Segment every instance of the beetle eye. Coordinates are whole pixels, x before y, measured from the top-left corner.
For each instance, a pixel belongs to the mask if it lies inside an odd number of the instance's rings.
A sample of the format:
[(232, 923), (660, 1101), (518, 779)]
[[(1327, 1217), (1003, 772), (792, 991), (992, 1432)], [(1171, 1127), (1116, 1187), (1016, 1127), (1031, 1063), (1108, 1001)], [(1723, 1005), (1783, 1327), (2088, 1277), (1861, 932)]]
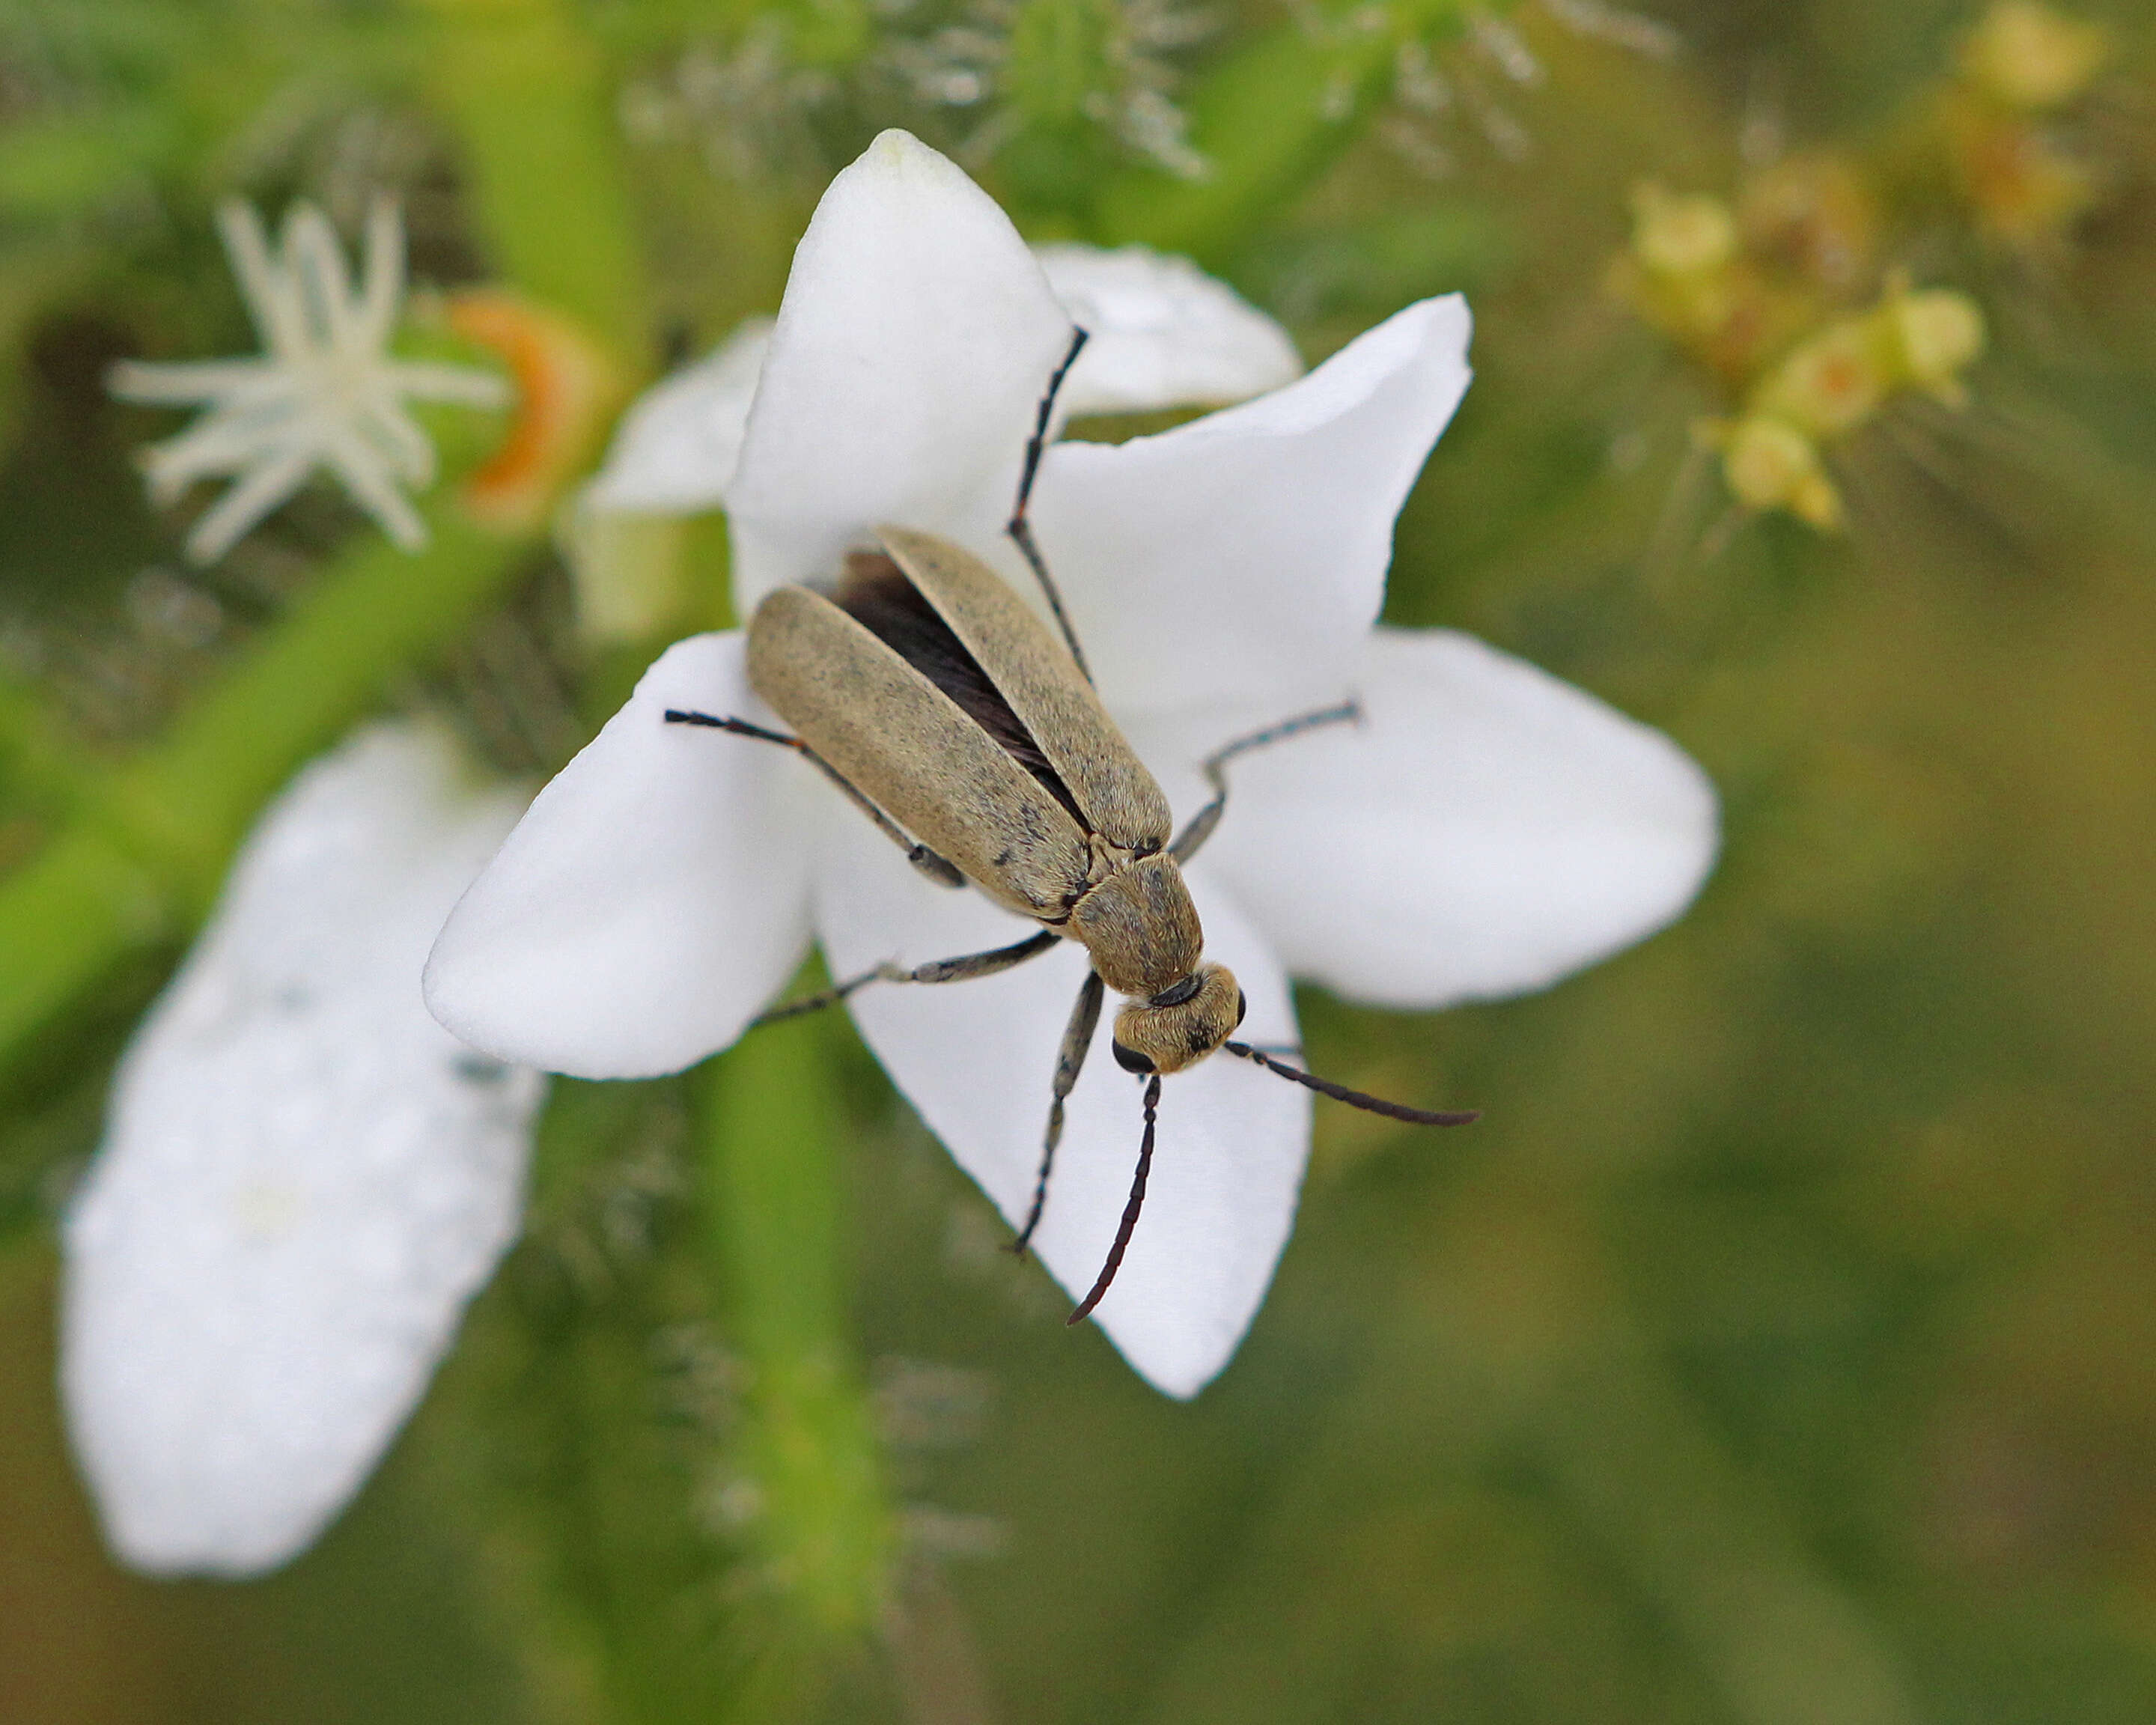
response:
[(1239, 1029), (1247, 1014), (1248, 1004), (1246, 994), (1239, 989), (1237, 1011), (1230, 1030)]
[(1151, 1074), (1156, 1070), (1154, 1063), (1149, 1057), (1119, 1041), (1111, 1041), (1111, 1050), (1117, 1065), (1127, 1071), (1142, 1076)]

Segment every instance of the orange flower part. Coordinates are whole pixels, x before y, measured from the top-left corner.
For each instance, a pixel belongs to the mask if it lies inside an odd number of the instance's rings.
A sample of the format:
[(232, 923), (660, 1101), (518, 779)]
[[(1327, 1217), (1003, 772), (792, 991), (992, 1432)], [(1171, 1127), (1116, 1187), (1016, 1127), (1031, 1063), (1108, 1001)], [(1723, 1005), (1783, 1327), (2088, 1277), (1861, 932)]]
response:
[(500, 354), (515, 381), (517, 399), (507, 434), (496, 451), (465, 480), (459, 500), (473, 519), (503, 532), (529, 532), (545, 524), (563, 487), (588, 466), (622, 393), (622, 381), (613, 363), (596, 341), (566, 316), (501, 288), (456, 292), (446, 300), (447, 321), (454, 334)]

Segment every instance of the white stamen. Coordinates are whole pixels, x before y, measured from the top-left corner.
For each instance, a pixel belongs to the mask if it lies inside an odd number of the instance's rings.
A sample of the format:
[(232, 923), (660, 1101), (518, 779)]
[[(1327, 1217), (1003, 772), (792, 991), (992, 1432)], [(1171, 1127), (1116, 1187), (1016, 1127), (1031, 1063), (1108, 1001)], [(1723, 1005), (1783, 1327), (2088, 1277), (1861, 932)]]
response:
[(489, 408), (506, 404), (507, 384), (491, 373), (446, 364), (396, 361), (387, 351), (403, 301), (405, 261), (402, 219), (394, 204), (382, 198), (369, 211), (363, 267), (355, 286), (328, 221), (311, 203), (295, 204), (274, 249), (254, 210), (237, 200), (220, 207), (218, 225), (264, 352), (257, 357), (173, 364), (122, 363), (113, 367), (107, 385), (121, 399), (157, 405), (201, 405), (208, 411), (186, 430), (141, 452), (153, 499), (169, 504), (197, 479), (228, 476), (234, 482), (189, 532), (186, 552), (196, 563), (213, 563), (320, 468), (328, 470), (394, 542), (409, 551), (425, 543), (425, 526), (399, 486), (430, 484), (434, 469), (434, 447), (405, 408), (407, 400), (434, 400)]

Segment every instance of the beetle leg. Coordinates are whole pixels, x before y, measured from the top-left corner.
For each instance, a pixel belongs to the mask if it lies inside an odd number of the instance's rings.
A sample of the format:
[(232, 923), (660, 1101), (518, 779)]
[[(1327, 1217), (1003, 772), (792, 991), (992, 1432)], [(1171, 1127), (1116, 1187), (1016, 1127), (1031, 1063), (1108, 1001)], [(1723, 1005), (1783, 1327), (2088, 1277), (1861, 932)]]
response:
[(667, 709), (665, 721), (715, 729), (793, 749), (816, 768), (906, 855), (907, 859), (922, 875), (939, 886), (955, 888), (965, 885), (964, 877), (953, 864), (911, 838), (875, 803), (801, 739), (732, 717), (721, 717), (697, 711)]
[(1202, 769), (1215, 795), (1199, 810), (1171, 843), (1168, 852), (1178, 865), (1188, 862), (1211, 835), (1223, 815), (1229, 790), (1224, 769), (1229, 762), (1238, 756), (1289, 738), (1326, 724), (1352, 721), (1360, 723), (1363, 714), (1358, 702), (1352, 699), (1334, 706), (1304, 713), (1233, 741), (1207, 757)]
[(909, 969), (889, 962), (817, 993), (767, 1010), (750, 1022), (750, 1029), (824, 1009), (843, 1001), (864, 987), (878, 981), (932, 984), (976, 979), (1012, 968), (1050, 949), (1062, 937), (1055, 930), (1045, 930), (1024, 941), (990, 951), (934, 961)]
[(1052, 1091), (1052, 1101), (1035, 1187), (1026, 1220), (1010, 1247), (1014, 1254), (1023, 1255), (1043, 1214), (1052, 1167), (1065, 1123), (1065, 1103), (1080, 1076), (1102, 1009), (1105, 984), (1097, 973), (1090, 973), (1079, 994), (1060, 1046)]
[(1065, 377), (1088, 340), (1089, 331), (1075, 327), (1066, 354), (1051, 377), (1038, 409), (1034, 429), (1026, 445), (1024, 465), (1013, 513), (1005, 527), (1040, 585), (1065, 644), (1079, 669), (1090, 684), (1093, 678), (1057, 588), (1033, 537), (1027, 514), (1031, 493), (1046, 443), (1055, 402)]

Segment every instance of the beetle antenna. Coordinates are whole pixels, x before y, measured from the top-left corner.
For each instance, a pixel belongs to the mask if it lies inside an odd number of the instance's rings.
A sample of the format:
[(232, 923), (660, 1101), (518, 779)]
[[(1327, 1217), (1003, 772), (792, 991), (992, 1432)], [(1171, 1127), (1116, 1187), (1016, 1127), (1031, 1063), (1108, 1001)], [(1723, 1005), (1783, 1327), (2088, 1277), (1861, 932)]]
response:
[(1459, 1126), (1473, 1122), (1480, 1118), (1480, 1111), (1424, 1111), (1389, 1101), (1343, 1086), (1283, 1063), (1250, 1045), (1229, 1040), (1223, 1045), (1228, 1052), (1251, 1061), (1276, 1074), (1323, 1095), (1367, 1111), (1410, 1123), (1437, 1127)]
[(1033, 537), (1027, 514), (1030, 495), (1046, 444), (1054, 405), (1064, 381), (1089, 339), (1088, 331), (1075, 326), (1070, 346), (1050, 378), (1038, 408), (1034, 429), (1027, 443), (1019, 485), (1006, 531), (1021, 552), (1043, 591), (1064, 640), (1079, 669), (1090, 684), (1092, 680), (1091, 671), (1053, 579)]
[(1149, 1080), (1143, 1098), (1144, 1128), (1131, 1192), (1113, 1244), (1095, 1285), (1065, 1323), (1075, 1326), (1091, 1314), (1109, 1288), (1118, 1271), (1142, 1211), (1155, 1143), (1158, 1102), (1161, 1093), (1161, 1076), (1157, 1073)]

